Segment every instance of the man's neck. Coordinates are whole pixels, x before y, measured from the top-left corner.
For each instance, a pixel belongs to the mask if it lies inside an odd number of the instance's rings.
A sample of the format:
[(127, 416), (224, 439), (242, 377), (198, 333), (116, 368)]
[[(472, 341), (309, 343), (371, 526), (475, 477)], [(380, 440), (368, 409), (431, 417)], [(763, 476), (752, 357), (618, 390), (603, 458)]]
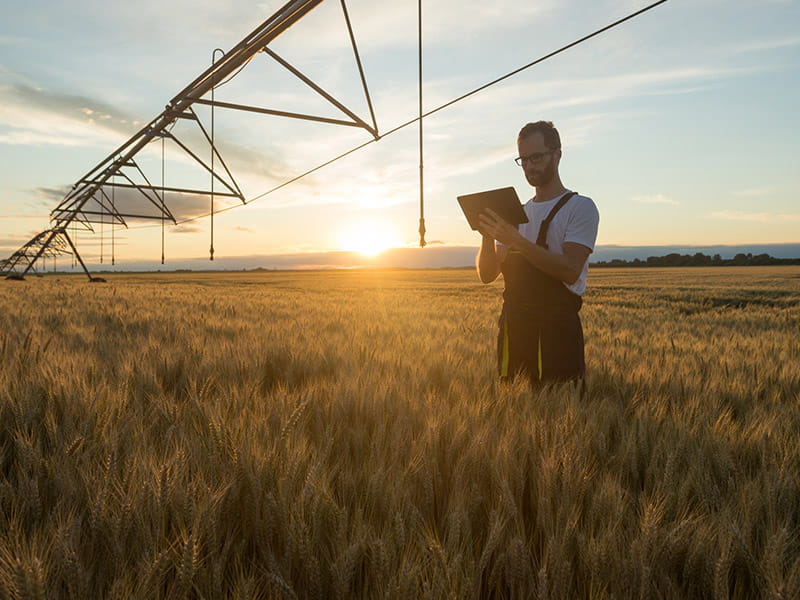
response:
[(567, 191), (559, 178), (557, 176), (547, 184), (542, 186), (535, 187), (536, 193), (534, 200), (536, 202), (547, 202), (561, 195)]

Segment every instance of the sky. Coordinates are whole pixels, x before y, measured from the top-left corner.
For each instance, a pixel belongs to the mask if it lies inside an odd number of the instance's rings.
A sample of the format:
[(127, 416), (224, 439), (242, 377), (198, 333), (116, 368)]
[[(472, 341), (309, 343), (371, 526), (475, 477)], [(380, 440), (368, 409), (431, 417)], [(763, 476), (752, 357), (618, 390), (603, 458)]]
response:
[[(479, 235), (469, 229), (455, 199), (458, 195), (513, 185), (524, 202), (533, 193), (515, 162), (517, 133), (524, 122), (552, 119), (562, 136), (561, 176), (566, 186), (594, 199), (601, 214), (598, 246), (709, 246), (800, 242), (798, 135), (800, 128), (800, 0), (670, 0), (645, 14), (424, 119), (426, 246), (416, 258), (479, 244)], [(137, 1), (124, 2), (29, 0), (0, 6), (0, 253), (4, 258), (49, 225), (49, 215), (70, 187), (159, 113), (177, 93), (209, 66), (214, 48), (228, 50), (282, 6), (283, 2)], [(413, 124), (272, 193), (265, 192), (372, 138), (361, 129), (218, 109), (214, 114), (216, 141), (248, 203), (214, 216), (214, 245), (217, 258), (235, 266), (237, 257), (280, 256), (325, 255), (368, 257), (384, 248), (414, 248), (419, 242), (419, 132)], [(423, 0), (423, 97), (426, 112), (652, 3), (635, 0), (545, 0), (523, 3), (506, 0)], [(347, 5), (381, 134), (415, 118), (418, 110), (417, 65), (417, 1), (348, 0)], [(269, 46), (364, 120), (370, 119), (339, 1), (326, 0)], [(343, 115), (264, 54), (258, 54), (230, 81), (215, 91), (217, 100), (338, 118)], [(109, 264), (112, 250), (118, 267), (162, 257), (162, 223), (132, 219), (127, 229), (96, 225), (95, 232), (78, 232), (78, 249), (90, 265)], [(180, 224), (163, 227), (165, 264), (208, 258), (211, 226), (209, 198), (172, 195), (167, 200)], [(208, 176), (172, 145), (164, 148), (164, 185), (208, 187)], [(162, 150), (158, 141), (143, 151), (139, 161), (153, 182), (161, 182)], [(200, 154), (209, 156), (193, 124), (180, 121), (173, 131)], [(200, 106), (197, 113), (208, 127), (211, 112)], [(217, 197), (215, 209), (229, 205)]]

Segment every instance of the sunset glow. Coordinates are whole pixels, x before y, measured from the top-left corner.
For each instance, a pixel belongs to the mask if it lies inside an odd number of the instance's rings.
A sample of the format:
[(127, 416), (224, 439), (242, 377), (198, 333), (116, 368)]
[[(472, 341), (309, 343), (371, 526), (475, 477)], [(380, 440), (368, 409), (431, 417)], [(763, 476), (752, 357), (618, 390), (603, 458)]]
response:
[(375, 256), (390, 248), (404, 245), (396, 239), (398, 238), (386, 223), (372, 220), (365, 220), (346, 226), (344, 234), (340, 238), (340, 246), (342, 250), (356, 252), (366, 256)]

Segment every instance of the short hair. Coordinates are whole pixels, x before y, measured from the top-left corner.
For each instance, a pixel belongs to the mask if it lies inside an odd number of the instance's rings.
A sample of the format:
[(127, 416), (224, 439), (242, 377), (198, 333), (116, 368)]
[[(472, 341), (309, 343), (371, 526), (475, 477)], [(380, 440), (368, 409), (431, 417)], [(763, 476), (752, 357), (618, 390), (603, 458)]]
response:
[(520, 131), (518, 137), (518, 141), (528, 137), (537, 132), (541, 133), (543, 137), (545, 145), (551, 149), (561, 149), (561, 142), (559, 134), (551, 121), (540, 121), (525, 124)]

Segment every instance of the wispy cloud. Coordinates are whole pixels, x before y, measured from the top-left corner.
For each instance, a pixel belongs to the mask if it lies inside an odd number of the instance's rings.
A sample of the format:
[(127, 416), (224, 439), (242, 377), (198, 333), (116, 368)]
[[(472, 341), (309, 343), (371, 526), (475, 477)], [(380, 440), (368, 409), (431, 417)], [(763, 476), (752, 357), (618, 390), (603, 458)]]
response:
[(794, 36), (775, 39), (765, 39), (740, 42), (729, 47), (728, 53), (749, 53), (791, 48), (800, 46), (800, 36)]
[[(212, 48), (214, 43), (229, 48), (284, 5), (286, 0), (270, 0), (254, 3), (247, 0), (232, 0), (222, 3), (212, 0), (196, 0), (188, 12), (181, 3), (165, 3), (160, 0), (141, 0), (134, 3), (104, 3), (98, 11), (126, 25), (123, 34), (130, 38), (146, 36), (160, 46), (175, 45), (176, 23), (183, 32), (203, 32), (203, 38), (212, 40), (205, 47)], [(515, 0), (496, 0), (489, 2), (478, 0), (438, 0), (423, 4), (425, 46), (462, 41), (482, 32), (493, 33), (509, 24), (509, 15), (513, 15), (515, 22), (537, 19), (560, 8), (562, 3), (552, 0), (521, 3)], [(395, 49), (399, 47), (414, 47), (416, 43), (417, 4), (413, 2), (375, 2), (371, 0), (352, 0), (346, 4), (361, 51)], [(302, 48), (306, 54), (323, 57), (330, 49), (350, 45), (340, 2), (323, 2), (278, 38), (279, 46)], [(186, 44), (194, 43), (190, 34)]]
[[(471, 114), (482, 113), (484, 106), (489, 117), (474, 123), (475, 136), (480, 136), (481, 128), (491, 129), (497, 105), (503, 105), (505, 112), (526, 111), (534, 97), (539, 110), (545, 111), (566, 106), (598, 104), (619, 99), (661, 91), (672, 90), (676, 93), (688, 93), (696, 83), (736, 76), (742, 73), (740, 69), (686, 66), (618, 74), (606, 77), (538, 79), (534, 82), (510, 82), (487, 93), (475, 96), (469, 101), (470, 105), (440, 113), (430, 121), (426, 129), (430, 151), (436, 148), (442, 153), (437, 162), (428, 167), (432, 182), (470, 174), (509, 160), (513, 151), (513, 142), (482, 149), (481, 153), (449, 143), (455, 122), (463, 121), (463, 111), (468, 110)], [(565, 129), (571, 132), (571, 147), (579, 146), (591, 138), (594, 131), (608, 121), (610, 112), (596, 111), (574, 118), (575, 122)], [(369, 174), (363, 162), (358, 170), (342, 178), (348, 189), (367, 189)], [(431, 82), (428, 96), (432, 105), (436, 98), (448, 96), (445, 87), (457, 87), (457, 79), (447, 82)], [(287, 149), (302, 156), (307, 152), (301, 148), (304, 143), (309, 151), (320, 144), (320, 140), (308, 140), (295, 143), (287, 140)], [(637, 201), (678, 206), (678, 201), (665, 196), (651, 195)], [(383, 188), (381, 198), (386, 198), (386, 172), (379, 172), (376, 185)], [(406, 161), (412, 165), (414, 157), (410, 155), (403, 157), (394, 157), (397, 164)], [(408, 201), (409, 193), (405, 186), (397, 201)], [(335, 183), (333, 188), (325, 188), (326, 197), (336, 197)], [(302, 202), (314, 202), (313, 196), (307, 196)], [(413, 173), (408, 171), (407, 176), (413, 178)], [(444, 166), (437, 170), (437, 164)]]
[[(111, 149), (141, 125), (135, 119), (111, 106), (80, 96), (54, 93), (25, 84), (0, 86), (0, 125), (10, 129), (4, 134), (0, 132), (0, 143), (80, 145), (102, 146)], [(303, 179), (273, 198), (272, 204), (311, 205), (345, 203), (368, 207), (387, 206), (415, 201), (413, 161), (396, 156), (390, 165), (374, 162), (363, 149), (360, 163), (349, 166), (338, 165), (342, 176), (323, 185), (316, 183), (316, 177)], [(528, 100), (532, 92), (542, 99), (542, 111), (554, 106), (597, 103), (666, 86), (733, 75), (732, 71), (693, 67), (591, 78), (537, 80), (536, 84), (511, 82), (496, 90), (484, 100), (494, 106), (505, 97), (509, 106)], [(338, 153), (345, 143), (364, 140), (350, 131), (332, 131), (322, 137), (272, 136), (281, 143), (271, 148), (269, 139), (256, 151), (226, 142), (223, 153), (248, 198), (291, 178), (309, 166), (314, 166), (313, 152), (319, 153), (320, 162)], [(479, 171), (509, 159), (512, 144), (492, 147), (477, 153), (448, 145), (448, 118), (440, 117), (427, 129), (433, 136), (440, 135), (446, 169), (437, 175), (435, 166), (430, 167), (431, 181), (450, 179)], [(208, 214), (207, 197), (168, 193), (166, 202), (179, 221)], [(119, 201), (130, 213), (155, 215), (159, 212), (135, 193), (127, 196), (123, 192)], [(67, 190), (52, 190), (57, 193), (42, 195), (51, 210)], [(191, 159), (180, 151), (167, 149), (168, 159), (192, 163)], [(445, 96), (444, 86), (453, 82), (431, 82), (431, 92)], [(654, 196), (640, 202), (678, 204), (670, 199)], [(599, 121), (586, 116), (583, 123), (588, 133)], [(308, 157), (292, 166), (293, 157)], [(281, 131), (290, 131), (290, 125), (281, 125)], [(571, 144), (580, 144), (579, 135)], [(194, 143), (200, 135), (194, 131)], [(193, 125), (180, 123), (179, 128)], [(407, 158), (413, 158), (410, 149)]]
[[(106, 148), (109, 152), (126, 141), (142, 127), (142, 122), (117, 108), (87, 97), (47, 90), (24, 83), (0, 84), (0, 143), (12, 146), (53, 146)], [(218, 139), (225, 160), (237, 179), (241, 176), (255, 176), (260, 187), (285, 181), (294, 173), (276, 149), (265, 147), (256, 151), (226, 140)], [(196, 125), (179, 123), (175, 131), (181, 140), (200, 156), (207, 157), (209, 153), (207, 142)], [(208, 186), (208, 174), (187, 154), (170, 141), (166, 145), (166, 160), (182, 164), (184, 172), (189, 166), (201, 175), (200, 183), (193, 183), (194, 188)], [(48, 200), (63, 196), (70, 187), (57, 190), (39, 190), (41, 196)], [(152, 162), (160, 162), (160, 150), (151, 145), (137, 159), (149, 155)], [(151, 181), (158, 181), (161, 173), (147, 172), (146, 161), (139, 161)], [(170, 166), (166, 171), (171, 174), (175, 172)]]
[(187, 224), (178, 224), (180, 225), (170, 227), (169, 231), (172, 233), (183, 234), (190, 234), (204, 232), (205, 230), (203, 227), (195, 225)]
[(648, 204), (679, 205), (679, 202), (662, 194), (654, 194), (650, 195), (646, 195), (636, 196), (631, 199), (634, 201), (640, 203)]
[(707, 87), (715, 82), (752, 73), (753, 69), (706, 66), (684, 66), (619, 73), (592, 77), (556, 78), (538, 78), (534, 81), (523, 78), (513, 80), (474, 96), (467, 103), (471, 109), (492, 111), (501, 104), (506, 112), (526, 111), (534, 102), (538, 111), (543, 113), (563, 108), (592, 106), (622, 100), (630, 100), (651, 95), (690, 94)]
[(0, 132), (0, 144), (42, 146), (46, 145), (67, 146), (113, 146), (123, 141), (140, 125), (135, 119), (108, 105), (86, 97), (49, 91), (20, 83), (0, 85), (0, 127), (5, 128), (6, 132)]
[(735, 196), (746, 197), (760, 197), (768, 195), (774, 191), (774, 189), (769, 187), (763, 187), (761, 188), (750, 188), (737, 190), (733, 192)]
[(33, 191), (37, 198), (37, 202), (43, 207), (48, 208), (53, 208), (57, 202), (63, 199), (65, 195), (69, 192), (71, 186), (53, 187), (43, 187), (37, 188)]
[[(143, 223), (153, 223), (153, 219), (160, 219), (161, 213), (158, 203), (158, 193), (152, 191), (146, 196), (134, 189), (118, 189), (113, 194), (114, 207), (130, 225), (139, 225)], [(164, 197), (168, 209), (178, 222), (199, 218), (208, 215), (210, 211), (210, 201), (208, 197), (194, 194), (167, 192)], [(69, 188), (40, 188), (36, 191), (49, 211), (55, 209), (64, 197)], [(108, 206), (110, 202), (107, 198), (103, 205), (91, 198), (81, 208), (91, 214), (94, 221), (102, 219), (107, 224), (111, 222)], [(237, 201), (218, 197), (215, 201), (215, 209), (219, 211), (237, 203)], [(106, 188), (106, 193), (109, 199), (112, 193), (110, 188)]]
[(766, 223), (780, 223), (800, 221), (800, 213), (773, 213), (767, 212), (753, 213), (749, 213), (738, 211), (716, 211), (711, 213), (712, 218), (727, 220)]
[(6, 214), (0, 215), (0, 219), (36, 219), (43, 220), (43, 214), (35, 214), (31, 213), (29, 214), (21, 213), (15, 214)]
[[(465, 118), (473, 118), (471, 129), (479, 135), (482, 129), (489, 133), (495, 125), (505, 124), (504, 114), (528, 114), (533, 103), (541, 114), (564, 108), (581, 107), (581, 111), (567, 124), (562, 121), (562, 129), (570, 133), (569, 148), (585, 145), (595, 136), (597, 131), (635, 115), (632, 110), (604, 110), (603, 105), (655, 94), (689, 94), (706, 87), (711, 82), (744, 75), (745, 69), (707, 66), (686, 66), (617, 73), (605, 76), (565, 78), (561, 77), (539, 78), (534, 81), (523, 79), (511, 80), (475, 96), (430, 120), (427, 131), (453, 132)], [(451, 159), (444, 161), (453, 172), (465, 173), (476, 167), (488, 166), (508, 159), (511, 147), (488, 148), (478, 156), (474, 152), (464, 151), (468, 158), (459, 157), (457, 148), (444, 149)], [(457, 89), (457, 82), (451, 81), (448, 87)], [(503, 106), (503, 114), (498, 114), (497, 106)], [(476, 114), (482, 115), (482, 119), (474, 120)], [(594, 111), (587, 107), (598, 107)]]
[(480, 153), (473, 150), (460, 148), (452, 149), (445, 148), (447, 159), (437, 164), (435, 163), (427, 168), (434, 178), (459, 178), (503, 162), (510, 162), (516, 156), (513, 152), (514, 137), (510, 137), (510, 141), (506, 144), (483, 148)]
[[(481, 32), (493, 32), (502, 27), (507, 27), (510, 14), (518, 22), (539, 18), (561, 6), (554, 0), (521, 3), (514, 0), (495, 0), (491, 2), (472, 2), (466, 3), (461, 0), (439, 0), (423, 4), (424, 35), (427, 45), (467, 40)], [(391, 48), (401, 46), (414, 46), (416, 39), (416, 25), (417, 15), (416, 4), (399, 3), (365, 2), (350, 7), (351, 19), (358, 36), (358, 43), (368, 48)], [(306, 27), (301, 36), (314, 40), (314, 50), (318, 51), (340, 45), (346, 34), (343, 19), (341, 32), (334, 25), (333, 12), (324, 15), (330, 19), (315, 19), (315, 12), (322, 17), (322, 10), (341, 11), (332, 2), (315, 10), (307, 21), (290, 33), (300, 33), (301, 27)]]
[(598, 77), (556, 81), (551, 82), (553, 91), (559, 90), (567, 93), (559, 105), (577, 105), (594, 103), (656, 92), (691, 93), (696, 89), (694, 86), (686, 87), (687, 84), (727, 78), (744, 75), (752, 71), (748, 69), (686, 66), (682, 67), (633, 72)]
[[(20, 235), (4, 237), (0, 238), (0, 248), (7, 253), (14, 252), (30, 240), (35, 234), (29, 235)], [(6, 256), (2, 256), (0, 259), (8, 258)]]
[[(28, 42), (29, 40), (21, 36), (4, 34), (0, 34), (0, 45), (19, 45)], [(3, 67), (0, 64), (0, 72), (4, 71)]]

